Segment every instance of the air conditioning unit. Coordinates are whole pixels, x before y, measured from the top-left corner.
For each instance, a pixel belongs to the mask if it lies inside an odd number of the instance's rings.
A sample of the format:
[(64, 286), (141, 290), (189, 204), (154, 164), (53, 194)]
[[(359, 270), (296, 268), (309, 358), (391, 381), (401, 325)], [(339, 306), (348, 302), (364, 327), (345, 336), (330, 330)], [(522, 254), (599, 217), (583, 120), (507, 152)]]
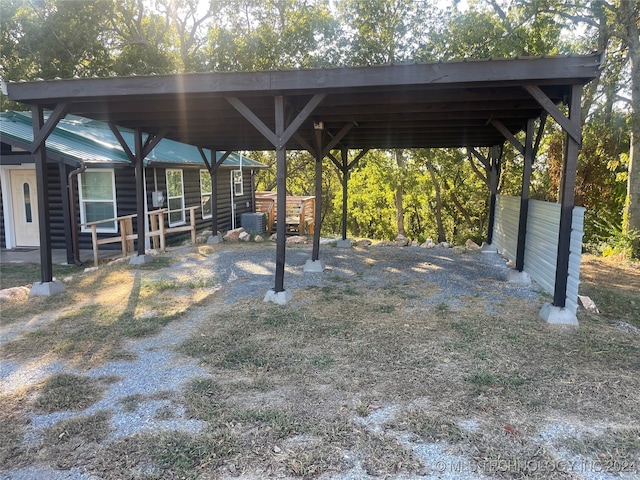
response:
[(266, 217), (264, 213), (242, 213), (241, 216), (241, 225), (244, 230), (249, 233), (264, 235), (266, 231)]

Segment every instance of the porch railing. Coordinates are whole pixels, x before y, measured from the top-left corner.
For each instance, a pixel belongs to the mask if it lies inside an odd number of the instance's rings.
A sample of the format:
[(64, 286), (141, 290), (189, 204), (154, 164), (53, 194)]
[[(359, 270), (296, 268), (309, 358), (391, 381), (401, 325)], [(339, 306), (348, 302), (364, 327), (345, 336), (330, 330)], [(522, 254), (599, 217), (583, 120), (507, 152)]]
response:
[[(92, 222), (85, 223), (81, 226), (91, 228), (92, 242), (94, 265), (98, 267), (99, 259), (99, 246), (110, 243), (120, 243), (123, 258), (135, 251), (134, 246), (134, 240), (137, 240), (138, 234), (133, 232), (133, 219), (137, 218), (137, 214), (134, 214)], [(153, 248), (164, 252), (166, 247), (166, 234), (182, 232), (190, 232), (192, 244), (196, 244), (196, 222), (195, 211), (200, 206), (194, 206), (184, 209), (189, 212), (189, 220), (188, 224), (174, 227), (166, 227), (165, 216), (168, 212), (167, 208), (147, 212), (149, 219), (149, 230), (145, 235), (146, 238), (151, 238)], [(101, 224), (114, 221), (119, 223), (119, 234), (114, 236), (98, 238), (97, 227)]]

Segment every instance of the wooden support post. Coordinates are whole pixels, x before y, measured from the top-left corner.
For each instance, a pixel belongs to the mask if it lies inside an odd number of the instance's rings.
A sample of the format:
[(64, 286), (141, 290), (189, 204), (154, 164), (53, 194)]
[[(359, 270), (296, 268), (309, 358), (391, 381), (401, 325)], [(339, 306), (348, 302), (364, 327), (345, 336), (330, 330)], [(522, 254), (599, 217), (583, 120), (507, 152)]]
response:
[(493, 239), (493, 232), (495, 221), (495, 210), (498, 184), (499, 180), (500, 147), (496, 146), (491, 147), (490, 156), (489, 186), (490, 190), (488, 227), (487, 234), (487, 244), (491, 246)]
[(165, 229), (164, 216), (164, 211), (162, 211), (159, 215), (159, 226), (160, 236), (159, 234), (160, 240), (160, 249), (163, 253), (165, 251), (166, 243), (165, 235), (166, 235)]
[(348, 148), (342, 148), (341, 151), (342, 169), (341, 167), (342, 175), (342, 240), (346, 242), (347, 236), (347, 213), (348, 191), (348, 180), (349, 176), (348, 159)]
[[(125, 233), (127, 237), (129, 237), (133, 235), (133, 224), (132, 217), (130, 216), (129, 215), (127, 219), (126, 217), (125, 228)], [(133, 252), (134, 250), (134, 241), (131, 239), (127, 238), (127, 253), (129, 252)]]
[(315, 198), (314, 221), (313, 238), (312, 261), (318, 261), (319, 259), (320, 236), (321, 228), (322, 187), (322, 165), (323, 155), (322, 142), (323, 130), (320, 128), (315, 129), (316, 142), (315, 159)]
[[(40, 256), (41, 274), (41, 280), (44, 284), (53, 280), (52, 266), (51, 233), (47, 172), (45, 136), (32, 152), (36, 168), (36, 177), (38, 200)], [(34, 138), (38, 138), (45, 127), (43, 107), (35, 104), (32, 108), (32, 115)]]
[(137, 252), (140, 257), (145, 256), (145, 234), (144, 183), (144, 173), (142, 152), (143, 148), (142, 141), (142, 133), (139, 129), (134, 131), (135, 145), (135, 169), (136, 185), (137, 207), (137, 217), (136, 221), (137, 231)]
[(560, 308), (565, 307), (570, 249), (572, 218), (573, 220), (574, 194), (576, 176), (578, 151), (580, 145), (576, 138), (576, 129), (580, 133), (580, 125), (582, 85), (573, 85), (569, 108), (569, 120), (573, 129), (566, 134), (566, 145), (563, 166), (560, 196), (561, 211), (559, 231), (554, 298), (553, 305)]
[[(157, 233), (158, 231), (158, 214), (154, 212), (153, 212), (149, 215), (150, 223), (150, 232)], [(157, 235), (152, 236), (152, 240), (153, 250), (157, 250), (159, 246), (159, 239)]]
[(522, 183), (520, 206), (516, 259), (516, 270), (522, 272), (524, 268), (524, 261), (528, 215), (530, 183), (532, 167), (534, 159), (533, 152), (533, 119), (529, 119), (527, 122), (524, 156)]
[(190, 217), (191, 237), (191, 241), (193, 245), (196, 245), (197, 240), (196, 237), (196, 220), (195, 211), (197, 207), (190, 207), (189, 210)]
[(94, 264), (95, 267), (98, 267), (99, 263), (99, 252), (98, 248), (99, 248), (98, 242), (97, 231), (97, 224), (93, 223), (91, 226), (92, 244), (93, 248)]
[[(278, 216), (276, 233), (277, 235), (276, 252), (275, 293), (284, 292), (284, 286), (285, 253), (286, 249), (286, 148), (285, 144), (279, 144), (276, 153), (277, 177), (277, 206)], [(283, 135), (285, 129), (284, 124), (284, 96), (275, 96), (275, 118), (276, 128), (275, 134), (278, 139)]]
[[(127, 234), (126, 219), (123, 218), (119, 220), (119, 224), (121, 240), (121, 246), (122, 256), (124, 259), (127, 255), (128, 250), (127, 245), (128, 241), (127, 238)], [(94, 253), (96, 249), (96, 243), (94, 243)], [(92, 225), (92, 233), (95, 227), (96, 226)]]

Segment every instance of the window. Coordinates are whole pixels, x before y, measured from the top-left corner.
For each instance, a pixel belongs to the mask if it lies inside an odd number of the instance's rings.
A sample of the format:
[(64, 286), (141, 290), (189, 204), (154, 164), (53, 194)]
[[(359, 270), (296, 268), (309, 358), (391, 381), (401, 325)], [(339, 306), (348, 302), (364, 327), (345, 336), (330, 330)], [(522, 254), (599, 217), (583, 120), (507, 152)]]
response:
[(169, 226), (173, 226), (185, 223), (183, 176), (181, 169), (166, 169), (167, 192), (167, 196), (169, 215)]
[(210, 173), (206, 170), (200, 170), (200, 184), (201, 198), (202, 214), (202, 218), (212, 218), (212, 179)]
[(23, 185), (24, 210), (25, 214), (25, 223), (29, 224), (33, 223), (33, 218), (32, 213), (31, 202), (30, 185), (26, 181)]
[[(110, 169), (87, 170), (78, 177), (80, 211), (81, 219), (81, 223), (95, 222), (105, 219), (112, 219), (116, 217), (116, 197), (114, 171)], [(117, 223), (114, 219), (97, 225), (97, 231), (107, 233), (117, 233)], [(83, 227), (82, 232), (91, 232), (90, 227)]]
[(243, 179), (242, 170), (235, 170), (232, 172), (233, 176), (234, 192), (235, 196), (239, 196), (243, 195)]

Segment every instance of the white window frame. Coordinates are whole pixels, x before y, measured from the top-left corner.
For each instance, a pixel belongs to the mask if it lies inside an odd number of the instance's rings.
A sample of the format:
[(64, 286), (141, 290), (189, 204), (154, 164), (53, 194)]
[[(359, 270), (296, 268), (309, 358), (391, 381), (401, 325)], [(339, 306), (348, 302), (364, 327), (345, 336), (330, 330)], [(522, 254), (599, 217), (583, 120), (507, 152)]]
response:
[[(232, 170), (232, 177), (234, 189), (234, 196), (243, 196), (244, 179), (242, 170)], [(239, 176), (239, 181), (237, 180)]]
[[(113, 218), (117, 218), (117, 205), (115, 179), (115, 174), (114, 169), (88, 169), (78, 176), (78, 196), (80, 211), (81, 224), (87, 223), (85, 203), (111, 203), (113, 207)], [(82, 182), (83, 176), (87, 173), (93, 173), (98, 172), (102, 173), (109, 172), (111, 176), (112, 196), (111, 200), (86, 200), (83, 196)], [(118, 222), (114, 220), (113, 222), (114, 226), (110, 227), (100, 226), (100, 224), (95, 228), (98, 233), (118, 233)], [(91, 227), (87, 226), (81, 226), (81, 232), (86, 233), (91, 232)]]
[[(201, 169), (199, 172), (200, 176), (200, 187), (201, 205), (202, 219), (208, 219), (212, 218), (212, 213), (206, 214), (205, 213), (205, 203), (204, 196), (209, 194), (209, 201), (211, 205), (211, 212), (212, 212), (213, 204), (212, 199), (214, 187), (213, 184), (213, 180), (209, 171), (205, 169)], [(202, 177), (203, 175), (207, 175), (210, 177), (211, 187), (211, 191), (207, 192), (203, 190)]]
[[(166, 169), (165, 174), (167, 197), (167, 204), (169, 224), (170, 227), (186, 224), (185, 213), (184, 181), (183, 169)], [(178, 196), (171, 196), (170, 192), (169, 183), (169, 173), (180, 172), (181, 190), (181, 194)], [(179, 198), (181, 201), (181, 208), (172, 210), (170, 206), (170, 200)], [(176, 221), (171, 221), (171, 214), (176, 212), (180, 212), (181, 216), (180, 220)]]

